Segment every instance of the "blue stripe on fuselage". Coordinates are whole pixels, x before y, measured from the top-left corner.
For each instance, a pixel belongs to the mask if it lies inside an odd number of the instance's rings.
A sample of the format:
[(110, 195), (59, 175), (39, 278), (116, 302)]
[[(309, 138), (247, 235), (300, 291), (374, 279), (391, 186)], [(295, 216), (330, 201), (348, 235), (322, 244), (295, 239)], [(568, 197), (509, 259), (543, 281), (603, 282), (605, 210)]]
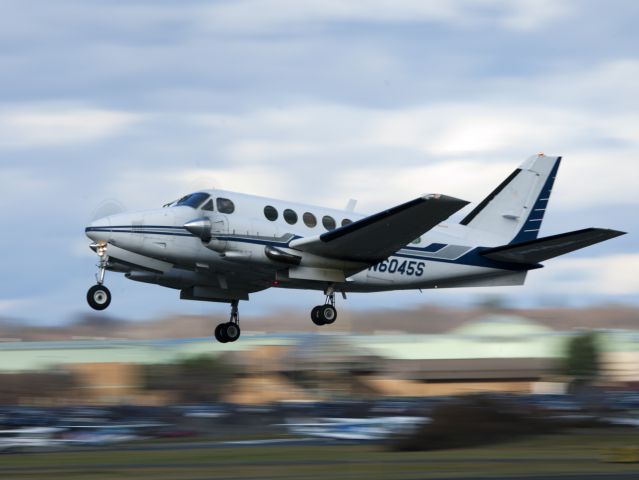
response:
[[(183, 227), (159, 226), (146, 226), (134, 227), (128, 226), (124, 227), (117, 226), (113, 227), (85, 227), (85, 233), (91, 232), (112, 233), (124, 233), (143, 234), (164, 235), (177, 236), (194, 237), (191, 233), (186, 231)], [(173, 230), (171, 231), (162, 231), (164, 230)], [(179, 230), (183, 230), (180, 234)], [(144, 230), (148, 228), (150, 230)]]
[[(394, 257), (453, 264), (483, 267), (507, 270), (518, 271), (540, 268), (542, 265), (526, 265), (493, 261), (478, 254), (484, 249), (484, 247), (475, 247), (460, 257), (452, 260), (437, 258), (427, 258), (407, 253), (396, 253), (387, 258)], [(116, 226), (112, 227), (86, 227), (85, 232), (98, 232), (146, 234), (178, 236), (198, 238), (182, 227), (170, 226), (142, 226), (135, 228), (128, 226)], [(217, 240), (280, 247), (288, 247), (289, 241), (303, 237), (296, 235), (286, 242), (265, 240), (253, 238), (245, 238), (235, 235), (218, 235)], [(431, 253), (439, 251), (449, 245), (440, 243), (432, 243), (424, 247), (402, 247), (404, 251), (408, 250)], [(180, 229), (185, 233), (177, 233)], [(143, 229), (150, 229), (148, 232)]]

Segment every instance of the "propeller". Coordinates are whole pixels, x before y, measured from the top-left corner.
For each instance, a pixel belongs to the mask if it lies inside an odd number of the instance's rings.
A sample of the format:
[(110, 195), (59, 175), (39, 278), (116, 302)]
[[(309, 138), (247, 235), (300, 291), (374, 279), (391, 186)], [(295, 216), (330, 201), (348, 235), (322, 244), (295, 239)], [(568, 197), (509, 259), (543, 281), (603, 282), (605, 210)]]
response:
[(93, 211), (91, 217), (91, 222), (104, 217), (117, 214), (126, 211), (124, 205), (119, 201), (115, 199), (106, 199), (99, 203), (97, 207)]

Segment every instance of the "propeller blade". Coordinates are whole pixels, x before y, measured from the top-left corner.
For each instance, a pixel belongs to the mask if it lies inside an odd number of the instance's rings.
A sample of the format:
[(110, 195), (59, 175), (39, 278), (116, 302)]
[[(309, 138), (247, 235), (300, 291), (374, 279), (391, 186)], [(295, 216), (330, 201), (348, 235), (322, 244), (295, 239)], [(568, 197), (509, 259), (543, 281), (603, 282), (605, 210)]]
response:
[(108, 216), (113, 215), (124, 212), (126, 210), (123, 204), (117, 200), (113, 199), (107, 199), (102, 201), (93, 212), (91, 218), (91, 222), (101, 218)]

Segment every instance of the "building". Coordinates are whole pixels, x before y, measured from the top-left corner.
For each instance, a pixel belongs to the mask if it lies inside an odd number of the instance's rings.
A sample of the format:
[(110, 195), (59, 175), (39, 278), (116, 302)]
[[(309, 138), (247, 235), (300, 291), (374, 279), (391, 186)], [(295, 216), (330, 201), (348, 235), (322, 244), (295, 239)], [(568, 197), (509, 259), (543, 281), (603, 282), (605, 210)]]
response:
[[(0, 342), (0, 373), (14, 373), (61, 368), (72, 373), (81, 388), (75, 398), (87, 403), (171, 403), (171, 395), (158, 393), (151, 395), (143, 389), (140, 373), (142, 365), (169, 364), (182, 359), (203, 354), (217, 356), (234, 365), (240, 373), (228, 390), (226, 400), (238, 403), (266, 403), (283, 400), (314, 400), (344, 396), (422, 396), (459, 394), (491, 391), (521, 393), (562, 391), (565, 380), (558, 370), (568, 340), (579, 331), (559, 332), (521, 317), (492, 315), (475, 320), (444, 334), (420, 335), (393, 334), (361, 335), (332, 334), (325, 331), (315, 334), (244, 334), (241, 342), (222, 344), (207, 338), (171, 340), (80, 340), (60, 342)], [(628, 385), (639, 384), (639, 331), (614, 330), (601, 332), (604, 380), (609, 383)]]

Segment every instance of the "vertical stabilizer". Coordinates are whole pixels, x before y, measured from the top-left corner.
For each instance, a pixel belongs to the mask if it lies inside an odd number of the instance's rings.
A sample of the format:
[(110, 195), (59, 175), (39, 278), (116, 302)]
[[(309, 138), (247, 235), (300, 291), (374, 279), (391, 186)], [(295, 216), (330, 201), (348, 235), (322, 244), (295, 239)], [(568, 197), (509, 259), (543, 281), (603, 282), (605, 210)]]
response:
[(489, 195), (459, 223), (472, 228), (489, 232), (503, 243), (516, 243), (536, 239), (546, 210), (553, 185), (562, 157), (551, 157), (540, 154), (528, 159), (510, 175)]

